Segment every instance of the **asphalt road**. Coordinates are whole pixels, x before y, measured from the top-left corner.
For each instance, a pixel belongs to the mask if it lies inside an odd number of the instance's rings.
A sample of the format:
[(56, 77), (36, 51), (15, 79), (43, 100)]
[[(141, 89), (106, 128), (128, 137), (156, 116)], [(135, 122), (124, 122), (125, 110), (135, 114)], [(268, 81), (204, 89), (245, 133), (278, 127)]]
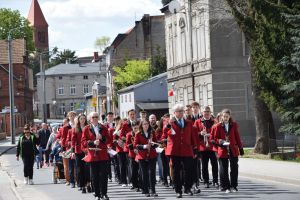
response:
[[(15, 159), (15, 149), (12, 149), (2, 156), (0, 158), (2, 169), (8, 173), (14, 181), (16, 185), (15, 189), (21, 198), (25, 200), (33, 200), (37, 199), (50, 200), (66, 200), (89, 199), (94, 199), (92, 194), (82, 194), (76, 189), (78, 188), (73, 189), (63, 184), (51, 184), (51, 178), (52, 168), (34, 169), (34, 179), (35, 185), (23, 185), (23, 174), (22, 170), (23, 166), (22, 162), (17, 162)], [(295, 200), (300, 200), (300, 186), (284, 184), (276, 182), (272, 182), (241, 177), (239, 179), (239, 192), (226, 194), (224, 192), (220, 192), (213, 188), (206, 189), (201, 185), (202, 194), (191, 196), (182, 196), (186, 199), (253, 199), (278, 200), (282, 199)], [(108, 185), (108, 194), (110, 199), (127, 200), (136, 200), (153, 199), (153, 197), (149, 198), (144, 197), (141, 193), (130, 191), (129, 188), (123, 188), (119, 185), (113, 182)], [(157, 192), (159, 196), (154, 199), (175, 199), (175, 192), (170, 188), (165, 188), (158, 184), (157, 187)], [(3, 194), (4, 187), (0, 186), (0, 199), (6, 200), (7, 198)]]

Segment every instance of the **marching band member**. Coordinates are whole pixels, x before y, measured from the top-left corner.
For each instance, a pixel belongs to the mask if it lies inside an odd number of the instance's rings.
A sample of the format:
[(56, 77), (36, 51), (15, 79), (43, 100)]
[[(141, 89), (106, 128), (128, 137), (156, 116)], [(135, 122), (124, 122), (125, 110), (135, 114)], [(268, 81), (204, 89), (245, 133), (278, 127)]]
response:
[[(106, 123), (104, 123), (104, 125), (108, 130), (108, 132), (110, 136), (110, 138), (113, 138), (114, 127), (115, 125), (114, 120), (114, 116), (113, 112), (108, 112), (106, 118)], [(111, 165), (113, 158), (112, 159), (109, 155), (109, 159), (107, 167), (108, 167), (107, 172), (108, 170), (108, 178), (111, 183), (112, 181), (112, 176)], [(113, 142), (112, 139), (110, 144), (108, 144), (108, 148), (112, 148), (114, 145), (113, 146)]]
[(131, 177), (130, 182), (132, 183), (132, 187), (129, 189), (133, 190), (136, 189), (137, 192), (140, 191), (140, 186), (139, 182), (138, 177), (139, 166), (137, 161), (135, 160), (137, 151), (134, 147), (134, 142), (135, 136), (139, 131), (139, 123), (137, 122), (131, 126), (133, 126), (133, 131), (127, 134), (126, 137), (126, 144), (124, 144), (128, 147), (129, 151), (128, 155), (131, 172)]
[(87, 155), (84, 159), (85, 161), (90, 163), (93, 182), (94, 187), (95, 195), (98, 200), (109, 200), (107, 193), (108, 178), (107, 175), (108, 153), (107, 152), (107, 144), (109, 144), (111, 139), (110, 139), (107, 128), (101, 124), (98, 123), (99, 115), (95, 111), (90, 114), (90, 124), (83, 129), (83, 133), (81, 141), (82, 147), (88, 151)]
[(156, 175), (156, 162), (157, 154), (155, 148), (157, 147), (156, 142), (156, 136), (153, 130), (150, 126), (150, 124), (148, 120), (144, 120), (140, 122), (139, 131), (135, 136), (134, 144), (134, 148), (138, 149), (137, 159), (138, 159), (140, 167), (142, 171), (142, 175), (143, 191), (144, 192), (146, 197), (150, 197), (149, 190), (149, 186), (151, 190), (151, 196), (155, 196), (154, 197), (158, 196), (155, 189)]
[(209, 106), (205, 106), (203, 110), (202, 117), (203, 118), (198, 119), (195, 121), (195, 125), (197, 128), (197, 132), (199, 133), (200, 141), (199, 149), (197, 149), (201, 152), (202, 158), (202, 174), (206, 188), (209, 188), (209, 178), (208, 165), (210, 159), (210, 161), (212, 166), (213, 184), (214, 186), (218, 186), (218, 165), (216, 156), (214, 151), (213, 150), (213, 145), (210, 139), (211, 129), (215, 122), (213, 118), (211, 116), (211, 111)]
[(82, 150), (81, 148), (81, 144), (82, 132), (83, 128), (87, 125), (87, 120), (85, 115), (84, 114), (80, 114), (77, 119), (77, 123), (75, 124), (75, 128), (72, 128), (72, 133), (71, 140), (72, 144), (71, 144), (74, 154), (75, 152), (76, 169), (77, 181), (79, 189), (80, 190), (82, 190), (82, 193), (86, 193), (86, 186), (85, 169), (86, 164), (82, 159), (84, 158), (85, 154)]
[(123, 185), (121, 186), (126, 187), (128, 182), (127, 179), (128, 178), (129, 180), (131, 176), (130, 172), (131, 172), (130, 166), (128, 165), (129, 161), (128, 154), (129, 150), (125, 145), (126, 139), (126, 135), (130, 132), (132, 131), (132, 125), (136, 123), (135, 109), (132, 109), (128, 111), (128, 120), (123, 123), (122, 122), (122, 127), (120, 131), (120, 136), (121, 140), (118, 141), (122, 143), (121, 146), (123, 146), (123, 153), (120, 154), (120, 162), (119, 162), (121, 170), (120, 169), (121, 175), (121, 180), (123, 184)]
[[(218, 153), (220, 172), (220, 186), (221, 186), (220, 190), (230, 194), (231, 191), (231, 187), (233, 192), (237, 192), (238, 180), (238, 158), (239, 154), (244, 155), (243, 147), (241, 141), (237, 123), (232, 120), (231, 113), (230, 109), (224, 109), (222, 112), (222, 122), (217, 125), (215, 135), (215, 140), (218, 146), (219, 145), (218, 149)], [(228, 168), (228, 163), (230, 160), (230, 179), (229, 181)]]
[[(108, 130), (110, 137), (113, 138), (112, 142), (107, 146), (115, 151), (117, 150), (117, 144), (116, 135), (113, 134), (117, 131), (117, 127), (119, 127), (122, 125), (119, 125), (121, 120), (119, 116), (118, 116), (114, 118), (113, 127), (109, 127)], [(115, 182), (117, 182), (119, 183), (121, 179), (120, 178), (120, 169), (118, 157), (118, 154), (117, 154), (111, 158), (111, 160), (113, 164), (114, 171), (115, 177)]]
[(196, 120), (201, 118), (202, 117), (200, 113), (200, 104), (197, 102), (195, 101), (191, 103), (192, 113), (192, 121), (195, 122)]
[[(72, 135), (72, 131), (75, 127), (76, 122), (77, 124), (77, 119), (76, 114), (74, 111), (70, 111), (68, 114), (68, 116), (70, 120), (69, 122), (71, 129), (68, 130), (67, 137), (65, 142), (66, 146), (66, 152), (70, 150), (73, 151), (71, 150), (71, 146), (72, 140), (71, 142)], [(70, 158), (68, 158), (69, 173), (70, 181), (71, 188), (75, 188), (76, 176), (76, 166), (74, 153), (73, 155), (72, 153)]]
[[(64, 153), (66, 150), (66, 146), (67, 146), (66, 142), (68, 134), (68, 131), (72, 128), (70, 124), (69, 123), (69, 117), (68, 117), (64, 119), (64, 123), (63, 127), (59, 130), (59, 133), (57, 135), (57, 139), (60, 139), (62, 148), (63, 148)], [(66, 179), (66, 184), (67, 186), (70, 185), (69, 167), (69, 159), (63, 157), (64, 174)]]
[(184, 118), (188, 120), (192, 120), (192, 113), (191, 104), (190, 106), (189, 104), (185, 106), (184, 114)]
[(170, 129), (168, 132), (168, 139), (166, 151), (166, 155), (171, 157), (172, 164), (174, 175), (173, 179), (174, 179), (175, 192), (177, 193), (177, 198), (182, 198), (182, 187), (183, 183), (181, 180), (181, 172), (183, 169), (184, 179), (184, 184), (185, 192), (192, 196), (193, 194), (191, 190), (192, 184), (192, 166), (193, 162), (194, 151), (197, 151), (198, 140), (196, 136), (196, 131), (192, 121), (186, 120), (183, 118), (184, 114), (184, 106), (180, 104), (176, 104), (173, 108), (175, 117), (170, 120), (168, 126)]

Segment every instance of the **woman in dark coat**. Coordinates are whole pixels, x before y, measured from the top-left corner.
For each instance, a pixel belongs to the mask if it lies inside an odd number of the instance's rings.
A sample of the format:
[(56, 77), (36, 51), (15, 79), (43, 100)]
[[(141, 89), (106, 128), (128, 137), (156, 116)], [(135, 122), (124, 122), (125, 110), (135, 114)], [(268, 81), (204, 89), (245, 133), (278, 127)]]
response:
[(34, 160), (37, 149), (36, 148), (37, 143), (37, 139), (35, 135), (34, 134), (30, 132), (30, 126), (26, 124), (24, 127), (24, 133), (20, 136), (19, 141), (17, 147), (16, 159), (19, 160), (20, 155), (22, 159), (24, 164), (24, 184), (28, 184), (33, 185), (33, 172)]

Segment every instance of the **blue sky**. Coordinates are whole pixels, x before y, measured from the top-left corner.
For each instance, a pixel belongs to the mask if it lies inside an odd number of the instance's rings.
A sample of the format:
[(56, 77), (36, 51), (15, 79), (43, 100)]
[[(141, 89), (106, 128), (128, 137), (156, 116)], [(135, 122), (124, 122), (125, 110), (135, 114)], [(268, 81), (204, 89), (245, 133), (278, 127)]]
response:
[[(109, 36), (112, 40), (116, 37), (118, 33), (123, 33), (135, 25), (135, 20), (140, 20), (143, 14), (157, 15), (161, 14), (159, 10), (162, 7), (161, 0), (39, 0), (39, 2), (45, 17), (49, 25), (49, 42), (50, 48), (56, 46), (61, 50), (66, 49), (75, 50), (79, 56), (91, 56), (95, 50), (94, 43), (97, 37), (105, 36)], [(10, 8), (14, 10), (19, 10), (22, 16), (27, 17), (32, 0), (0, 0), (0, 8)]]

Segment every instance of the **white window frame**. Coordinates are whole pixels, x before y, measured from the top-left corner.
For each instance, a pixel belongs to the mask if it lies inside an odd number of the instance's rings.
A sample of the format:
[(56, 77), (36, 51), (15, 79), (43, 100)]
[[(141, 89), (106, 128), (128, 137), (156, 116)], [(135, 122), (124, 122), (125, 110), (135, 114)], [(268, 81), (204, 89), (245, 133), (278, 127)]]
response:
[(72, 102), (70, 104), (70, 111), (73, 111), (74, 109), (75, 104), (76, 103)]
[(63, 115), (65, 110), (65, 103), (61, 103), (59, 110), (61, 115)]
[(58, 95), (64, 95), (64, 86), (63, 85), (59, 85), (58, 90)]
[(71, 84), (70, 87), (70, 95), (76, 95), (76, 85), (75, 84)]
[(88, 84), (84, 84), (83, 87), (83, 94), (87, 94), (89, 91), (89, 85)]

